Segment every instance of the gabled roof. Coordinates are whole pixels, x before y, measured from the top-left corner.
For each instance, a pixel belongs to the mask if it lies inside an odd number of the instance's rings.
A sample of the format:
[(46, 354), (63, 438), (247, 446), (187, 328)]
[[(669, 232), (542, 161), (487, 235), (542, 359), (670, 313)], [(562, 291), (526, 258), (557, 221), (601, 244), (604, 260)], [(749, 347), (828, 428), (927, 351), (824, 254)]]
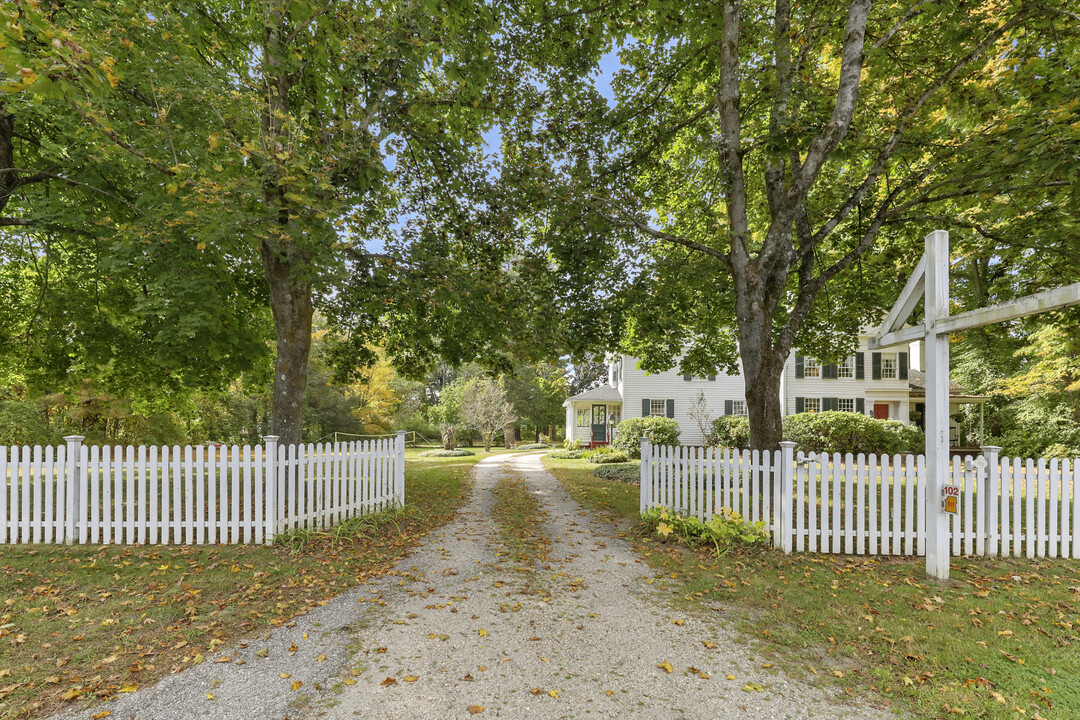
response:
[(621, 402), (623, 399), (618, 390), (607, 384), (601, 386), (590, 390), (589, 389), (567, 399), (566, 403), (578, 401), (609, 402)]

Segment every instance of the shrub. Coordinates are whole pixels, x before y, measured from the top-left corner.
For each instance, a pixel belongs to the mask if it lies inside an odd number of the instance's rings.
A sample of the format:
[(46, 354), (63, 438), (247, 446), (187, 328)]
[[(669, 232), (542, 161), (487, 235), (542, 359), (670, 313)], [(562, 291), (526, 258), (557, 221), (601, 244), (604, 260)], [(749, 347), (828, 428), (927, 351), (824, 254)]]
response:
[(640, 464), (632, 462), (609, 464), (601, 465), (594, 469), (593, 476), (603, 479), (608, 479), (627, 484), (634, 484), (640, 482)]
[(626, 418), (617, 426), (612, 446), (626, 453), (629, 458), (640, 459), (640, 439), (646, 436), (653, 445), (671, 446), (679, 444), (680, 427), (677, 421), (670, 418), (653, 416), (644, 418)]
[(595, 464), (622, 463), (629, 461), (629, 457), (627, 453), (612, 446), (602, 446), (586, 452), (582, 455), (586, 462)]
[(706, 439), (706, 444), (722, 447), (735, 448), (749, 448), (749, 422), (748, 417), (740, 415), (727, 415), (716, 418), (712, 425), (712, 431)]
[(547, 457), (555, 459), (580, 459), (584, 456), (584, 451), (579, 449), (553, 449), (547, 453)]
[(419, 457), (459, 457), (476, 455), (473, 451), (458, 448), (453, 450), (438, 449), (426, 451), (419, 454)]
[(725, 507), (713, 515), (709, 522), (703, 522), (695, 517), (678, 514), (666, 508), (652, 508), (641, 515), (643, 523), (653, 528), (665, 540), (673, 538), (677, 541), (690, 546), (711, 545), (717, 557), (724, 555), (734, 546), (761, 544), (768, 540), (769, 536), (765, 521), (749, 523), (744, 520), (739, 513)]
[(581, 449), (583, 444), (581, 440), (575, 437), (569, 437), (564, 440), (563, 448), (567, 450), (576, 450)]
[(546, 449), (552, 447), (546, 443), (530, 443), (528, 444), (520, 445), (515, 448), (518, 450), (535, 450)]
[(918, 452), (924, 447), (925, 437), (919, 429), (894, 420), (877, 420), (858, 413), (830, 411), (818, 413), (803, 413), (785, 417), (783, 422), (784, 438), (795, 442), (797, 449), (807, 452), (895, 454), (901, 452)]

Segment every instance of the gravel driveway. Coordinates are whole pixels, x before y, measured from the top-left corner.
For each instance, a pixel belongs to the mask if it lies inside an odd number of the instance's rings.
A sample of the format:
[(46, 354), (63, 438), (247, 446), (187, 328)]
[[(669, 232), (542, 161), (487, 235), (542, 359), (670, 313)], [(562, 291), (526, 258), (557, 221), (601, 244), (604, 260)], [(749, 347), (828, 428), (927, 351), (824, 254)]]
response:
[[(406, 718), (411, 720), (482, 717), (525, 718), (752, 718), (756, 720), (820, 718), (886, 718), (885, 712), (841, 703), (844, 699), (790, 679), (775, 669), (763, 670), (738, 635), (705, 618), (690, 617), (669, 607), (651, 569), (568, 496), (535, 455), (497, 455), (477, 463), (473, 493), (455, 522), (434, 534), (391, 574), (360, 586), (282, 629), (222, 652), (198, 666), (108, 704), (112, 719), (179, 720), (195, 719)], [(525, 573), (498, 556), (498, 530), (490, 514), (496, 480), (505, 471), (521, 473), (540, 500), (549, 537), (553, 540), (547, 568)], [(101, 707), (64, 717), (87, 718)], [(657, 666), (669, 662), (672, 673)]]

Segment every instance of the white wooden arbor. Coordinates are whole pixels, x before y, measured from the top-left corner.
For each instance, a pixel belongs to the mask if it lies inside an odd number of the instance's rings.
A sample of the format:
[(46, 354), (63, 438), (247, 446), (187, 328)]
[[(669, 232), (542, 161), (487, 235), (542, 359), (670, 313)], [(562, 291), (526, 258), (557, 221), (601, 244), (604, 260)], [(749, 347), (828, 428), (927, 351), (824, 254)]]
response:
[[(876, 335), (869, 342), (869, 348), (876, 349), (923, 339), (926, 346), (926, 411), (925, 418), (927, 491), (925, 495), (926, 539), (926, 571), (933, 579), (945, 580), (949, 578), (950, 558), (947, 517), (941, 506), (942, 489), (949, 483), (949, 334), (1080, 303), (1080, 282), (1070, 285), (953, 316), (949, 316), (949, 234), (939, 229), (926, 236), (924, 254)], [(908, 327), (903, 327), (918, 302), (925, 296), (924, 322)]]

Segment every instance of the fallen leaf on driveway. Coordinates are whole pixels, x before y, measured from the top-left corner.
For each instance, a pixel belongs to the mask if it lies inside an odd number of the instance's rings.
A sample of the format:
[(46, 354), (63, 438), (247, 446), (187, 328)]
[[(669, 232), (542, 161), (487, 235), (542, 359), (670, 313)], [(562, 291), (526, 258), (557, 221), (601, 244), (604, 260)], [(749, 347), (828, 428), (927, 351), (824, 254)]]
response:
[(672, 673), (674, 669), (670, 662), (665, 660), (665, 661), (657, 665), (657, 667), (664, 670), (668, 673)]
[(393, 685), (397, 683), (396, 679), (392, 677), (387, 677), (379, 684), (382, 686), (389, 686)]
[(469, 713), (474, 715), (484, 712), (484, 707), (481, 705), (471, 705), (468, 709)]

